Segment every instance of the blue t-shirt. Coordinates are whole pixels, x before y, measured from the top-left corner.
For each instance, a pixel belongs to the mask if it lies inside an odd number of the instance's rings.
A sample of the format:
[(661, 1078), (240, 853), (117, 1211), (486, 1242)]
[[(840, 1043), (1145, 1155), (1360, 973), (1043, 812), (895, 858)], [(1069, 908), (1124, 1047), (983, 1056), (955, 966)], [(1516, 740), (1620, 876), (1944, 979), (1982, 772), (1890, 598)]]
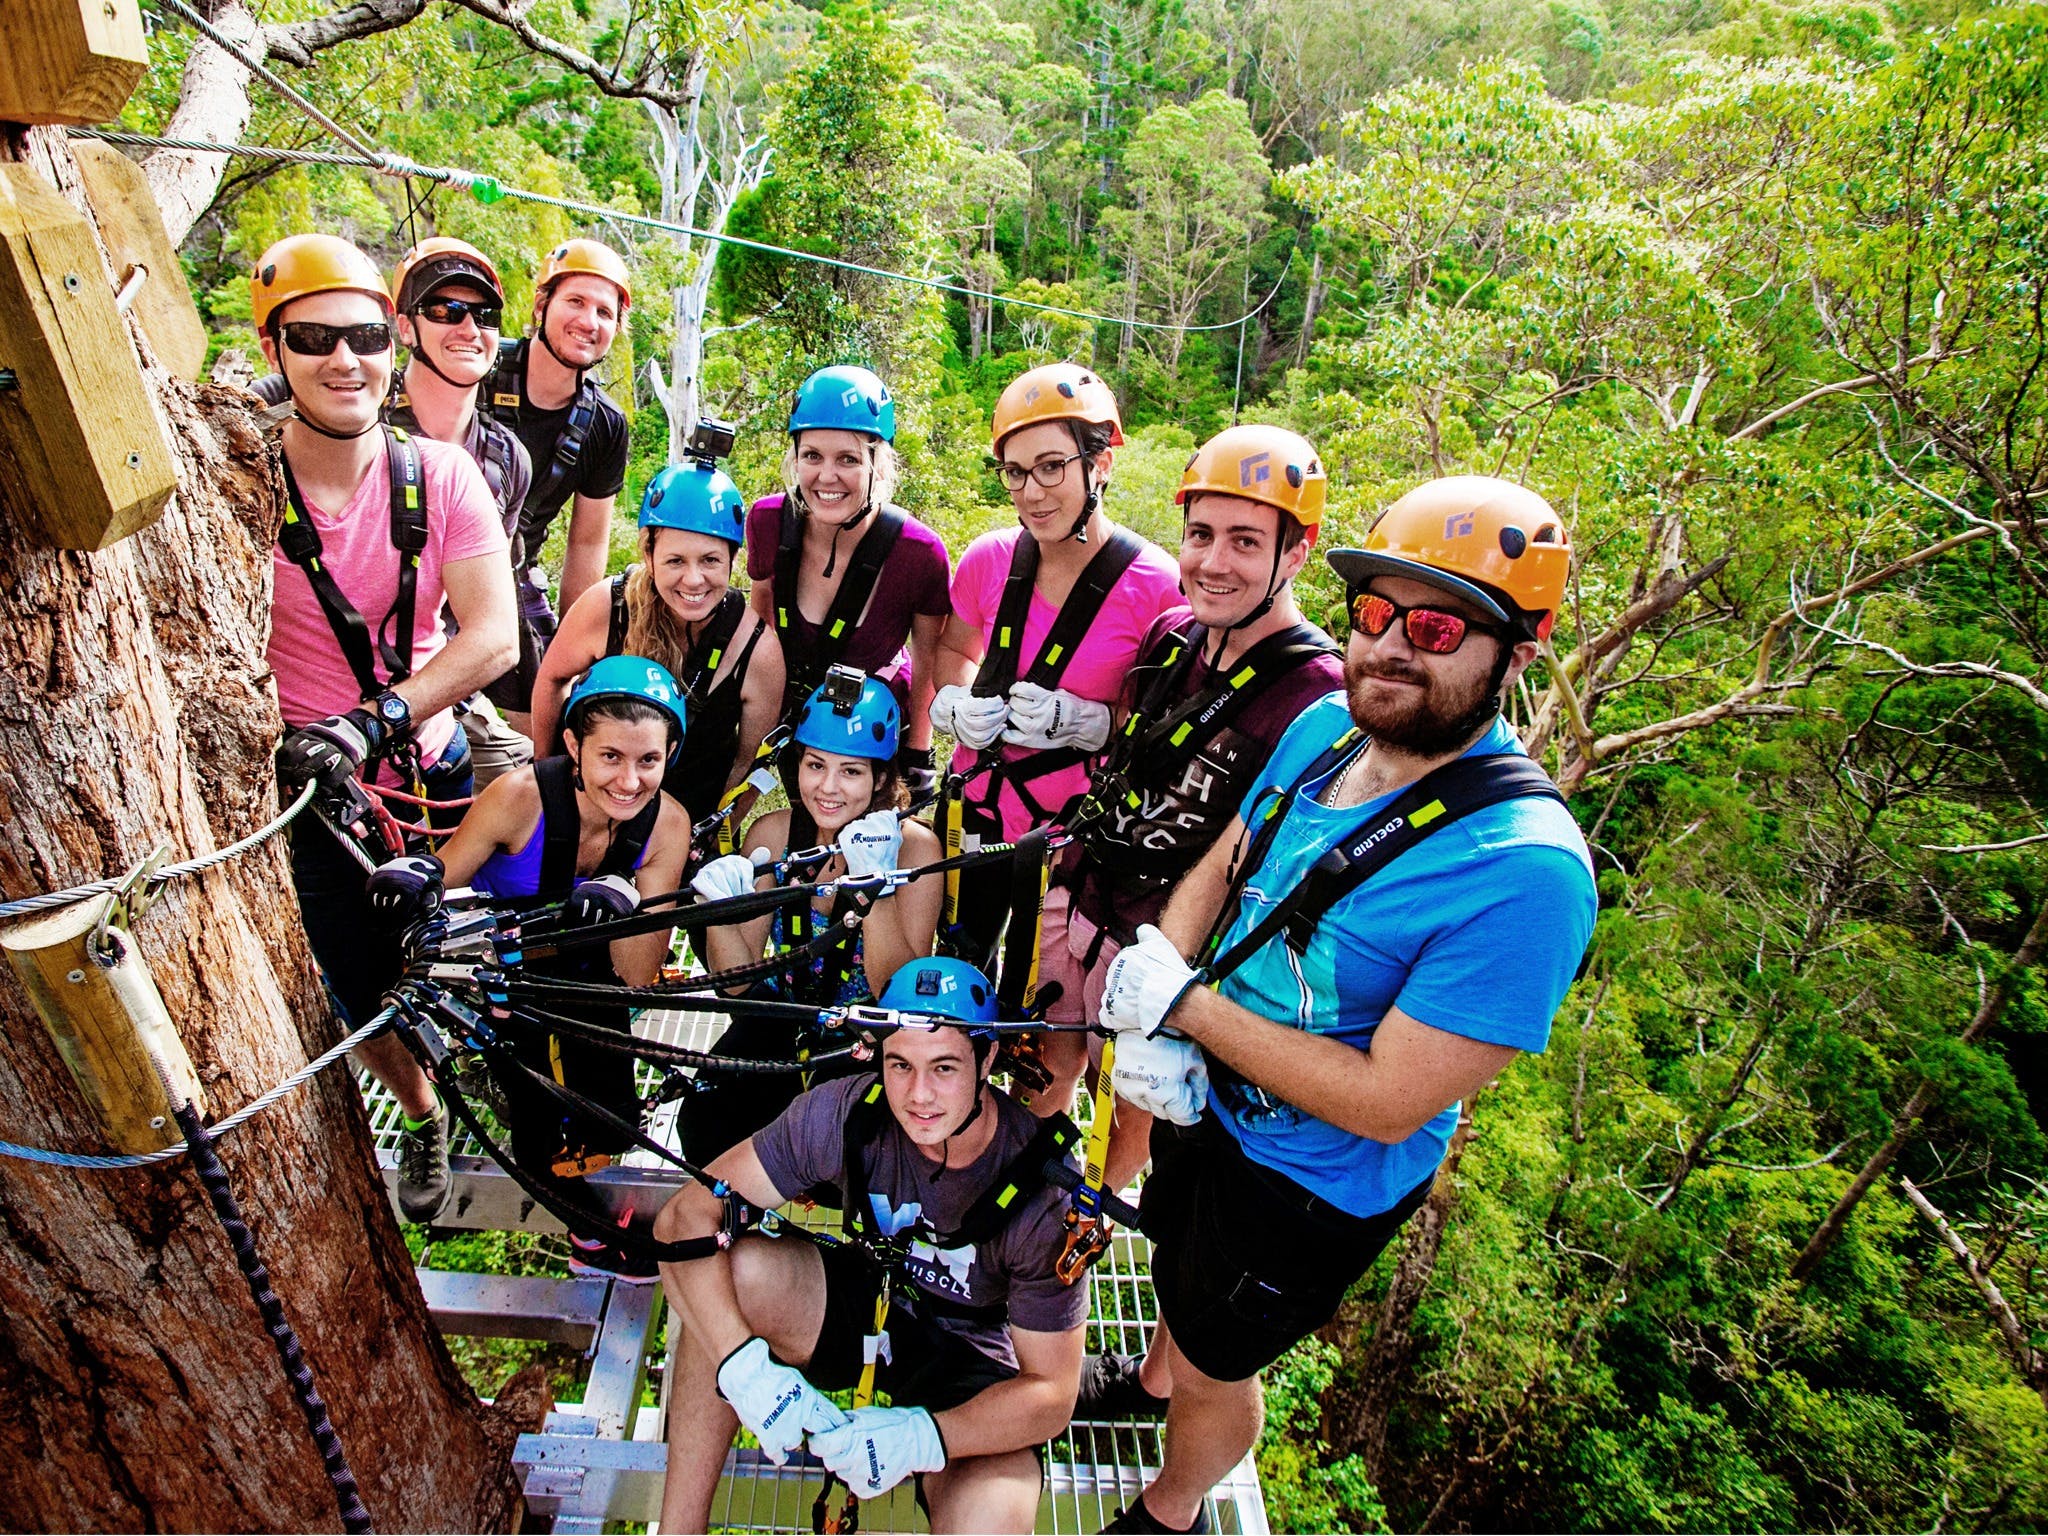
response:
[[(1317, 923), (1305, 955), (1297, 956), (1278, 935), (1221, 983), (1221, 994), (1264, 1018), (1323, 1034), (1365, 1050), (1390, 1005), (1434, 1028), (1531, 1052), (1545, 1049), (1552, 1017), (1568, 991), (1593, 929), (1597, 897), (1587, 847), (1569, 812), (1554, 799), (1514, 799), (1467, 815), (1428, 836), (1339, 900)], [(1249, 1156), (1352, 1214), (1366, 1217), (1390, 1209), (1438, 1167), (1458, 1118), (1453, 1105), (1403, 1142), (1389, 1145), (1352, 1135), (1220, 1072), (1209, 1103)], [(1326, 780), (1316, 779), (1295, 796), (1223, 940), (1226, 948), (1252, 929), (1328, 849), (1357, 832), (1395, 798), (1392, 793), (1343, 810), (1326, 808), (1314, 798)], [(1255, 828), (1273, 793), (1284, 790), (1352, 724), (1342, 694), (1312, 704), (1283, 737), (1241, 809), (1246, 825)], [(1521, 752), (1503, 719), (1497, 721), (1466, 755)]]

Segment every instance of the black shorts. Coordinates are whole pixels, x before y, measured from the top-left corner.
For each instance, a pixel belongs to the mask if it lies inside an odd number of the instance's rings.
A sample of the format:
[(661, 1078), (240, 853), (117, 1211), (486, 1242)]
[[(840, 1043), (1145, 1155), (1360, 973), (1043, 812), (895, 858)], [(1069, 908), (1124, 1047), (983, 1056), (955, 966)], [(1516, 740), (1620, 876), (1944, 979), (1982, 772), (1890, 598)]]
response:
[[(938, 1412), (960, 1405), (994, 1384), (1015, 1377), (1017, 1369), (987, 1355), (966, 1340), (918, 1314), (898, 1286), (885, 1324), (890, 1348), (889, 1359), (878, 1363), (876, 1384), (898, 1406), (915, 1406)], [(802, 1374), (815, 1386), (825, 1392), (856, 1387), (863, 1367), (863, 1342), (872, 1325), (880, 1269), (864, 1251), (846, 1244), (819, 1244), (826, 1280), (826, 1304), (817, 1344)]]
[(1152, 1277), (1162, 1317), (1179, 1349), (1198, 1370), (1219, 1381), (1244, 1381), (1331, 1319), (1345, 1295), (1429, 1194), (1433, 1174), (1386, 1212), (1363, 1219), (1337, 1208), (1283, 1175), (1253, 1162), (1211, 1114), (1191, 1129), (1155, 1119), (1151, 1137), (1152, 1171), (1143, 1187), (1142, 1212), (1154, 1245)]

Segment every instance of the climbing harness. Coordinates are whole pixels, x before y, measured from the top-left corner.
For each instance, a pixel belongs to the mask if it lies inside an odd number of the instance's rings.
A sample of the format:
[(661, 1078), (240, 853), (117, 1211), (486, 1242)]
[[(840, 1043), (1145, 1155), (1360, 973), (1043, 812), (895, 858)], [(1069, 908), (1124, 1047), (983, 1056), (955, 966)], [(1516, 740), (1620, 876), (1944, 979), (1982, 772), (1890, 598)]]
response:
[[(282, 461), (288, 504), (276, 542), (281, 553), (304, 572), (365, 701), (411, 676), (418, 567), (429, 537), (419, 448), (401, 428), (385, 428), (390, 491), (389, 539), (400, 559), (395, 600), (373, 634), (363, 615), (356, 610), (323, 560), (323, 543), (306, 507), (288, 459)], [(377, 668), (380, 658), (386, 674), (380, 679)]]
[(798, 612), (803, 520), (786, 497), (779, 513), (779, 533), (774, 567), (775, 627), (790, 672), (784, 695), (798, 708), (843, 656), (854, 629), (873, 595), (882, 568), (907, 524), (909, 514), (894, 506), (882, 507), (854, 550), (818, 631), (814, 651), (799, 664), (797, 657), (801, 647), (792, 616)]
[[(546, 466), (534, 465), (534, 479), (527, 493), (526, 508), (549, 508), (546, 519), (537, 519), (521, 512), (521, 529), (526, 553), (537, 559), (565, 487), (571, 485), (603, 403), (598, 385), (583, 371), (579, 371), (566, 419)], [(517, 427), (526, 408), (526, 378), (530, 339), (501, 338), (493, 370), (479, 390), (479, 405), (508, 426)]]

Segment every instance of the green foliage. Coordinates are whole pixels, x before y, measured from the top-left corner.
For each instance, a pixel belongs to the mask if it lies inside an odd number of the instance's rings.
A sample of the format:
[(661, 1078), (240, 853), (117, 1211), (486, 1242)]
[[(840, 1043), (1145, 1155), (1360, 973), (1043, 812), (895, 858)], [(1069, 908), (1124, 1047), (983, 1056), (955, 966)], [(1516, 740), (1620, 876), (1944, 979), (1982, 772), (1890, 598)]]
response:
[[(711, 95), (772, 139), (771, 175), (733, 210), (733, 233), (975, 288), (964, 298), (728, 248), (719, 259), (703, 398), (742, 427), (733, 471), (751, 495), (777, 486), (788, 392), (818, 364), (874, 365), (899, 397), (905, 502), (959, 549), (1011, 512), (982, 465), (994, 397), (1024, 367), (1068, 357), (1106, 371), (1126, 406), (1109, 501), (1117, 516), (1170, 548), (1181, 520), (1171, 498), (1189, 453), (1234, 412), (1309, 434), (1332, 474), (1322, 548), (1358, 541), (1393, 496), (1438, 473), (1504, 473), (1547, 494), (1570, 528), (1576, 574), (1550, 645), (1508, 706), (1527, 743), (1561, 778), (1593, 846), (1603, 906), (1587, 973), (1558, 1015), (1550, 1047), (1479, 1097), (1439, 1250), (1399, 1241), (1334, 1327), (1274, 1369), (1259, 1463), (1275, 1528), (2028, 1529), (2048, 1522), (2048, 1411), (1970, 1278), (1896, 1189), (1912, 1177), (1999, 1282), (2033, 1350), (2048, 1333), (2040, 1180), (2048, 1170), (2048, 995), (2013, 959), (2048, 895), (2035, 836), (2048, 786), (2048, 556), (2037, 523), (2048, 480), (2046, 13), (1926, 0), (1645, 4), (1643, 0), (1147, 3), (903, 0), (759, 14), (666, 5), (644, 18), (681, 47), (718, 37)], [(323, 54), (303, 84), (365, 133), (418, 160), (465, 164), (530, 189), (640, 211), (660, 200), (651, 123), (457, 10)], [(556, 208), (437, 194), (425, 208), (350, 169), (237, 164), (185, 253), (217, 343), (246, 336), (246, 266), (267, 240), (302, 227), (349, 232), (387, 263), (429, 227), (476, 241), (501, 261), (520, 317), (540, 253), (578, 225)], [(666, 355), (670, 297), (692, 268), (666, 241), (607, 226), (632, 252), (641, 295), (610, 383), (632, 396), (631, 358)], [(1803, 1283), (1792, 1262), (1924, 1084), (1928, 1109)], [(1364, 1392), (1378, 1303), (1401, 1265), (1420, 1266), (1397, 1370)], [(126, 124), (160, 129), (175, 108), (185, 35), (167, 25)], [(625, 38), (611, 8), (543, 2), (528, 19), (602, 58)], [(626, 559), (630, 506), (666, 451), (666, 417), (642, 395), (614, 565)], [(1238, 332), (1150, 334), (997, 301), (1222, 326), (1278, 285), (1271, 307)], [(1309, 616), (1334, 624), (1338, 583), (1313, 560), (1298, 589)], [(300, 123), (260, 94), (248, 138), (298, 143)]]

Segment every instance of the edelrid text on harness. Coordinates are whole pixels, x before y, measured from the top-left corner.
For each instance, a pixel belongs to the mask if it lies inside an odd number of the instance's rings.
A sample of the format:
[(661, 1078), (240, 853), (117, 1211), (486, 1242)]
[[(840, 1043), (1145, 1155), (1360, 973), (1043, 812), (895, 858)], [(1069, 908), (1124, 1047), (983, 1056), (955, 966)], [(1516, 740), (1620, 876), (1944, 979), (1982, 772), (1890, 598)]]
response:
[[(398, 580), (394, 601), (373, 634), (367, 621), (343, 592), (324, 559), (323, 544), (302, 497), (287, 456), (282, 462), (288, 504), (276, 541), (280, 551), (304, 572), (365, 701), (411, 676), (419, 562), (428, 542), (428, 517), (419, 449), (402, 429), (385, 426), (387, 468), (390, 482), (390, 540), (398, 556)], [(386, 672), (382, 680), (377, 673), (380, 660)]]
[(1222, 938), (1234, 921), (1246, 887), (1262, 863), (1291, 805), (1307, 785), (1324, 777), (1365, 745), (1365, 734), (1353, 727), (1317, 756), (1285, 791), (1273, 792), (1239, 868), (1234, 870), (1227, 895), (1206, 943), (1200, 979), (1209, 985), (1231, 974), (1278, 934), (1298, 954), (1305, 953), (1318, 921), (1342, 898), (1431, 834), (1479, 810), (1517, 798), (1546, 797), (1562, 802), (1562, 795), (1539, 764), (1516, 752), (1459, 758), (1443, 764), (1406, 789), (1359, 830), (1324, 853), (1297, 884), (1239, 941), (1218, 954)]

